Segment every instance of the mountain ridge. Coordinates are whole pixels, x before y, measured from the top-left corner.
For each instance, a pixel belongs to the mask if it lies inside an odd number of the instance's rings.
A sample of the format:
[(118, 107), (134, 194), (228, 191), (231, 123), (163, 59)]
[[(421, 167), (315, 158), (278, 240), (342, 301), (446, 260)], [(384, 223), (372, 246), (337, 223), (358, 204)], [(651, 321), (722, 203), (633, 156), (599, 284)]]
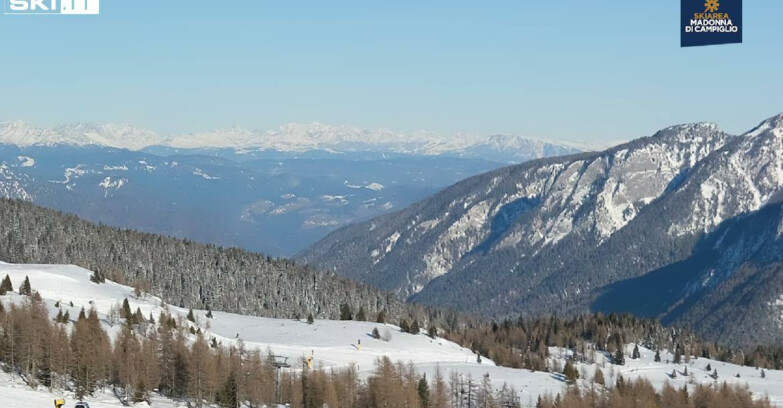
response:
[(768, 119), (739, 137), (722, 132), (716, 125), (704, 123), (671, 126), (646, 137), (599, 152), (532, 161), (472, 177), (400, 211), (338, 230), (294, 257), (300, 260), (408, 297), (410, 301), (502, 318), (515, 315), (584, 313), (600, 288), (617, 281), (635, 278), (688, 258), (702, 236), (729, 219), (758, 210), (780, 198), (783, 185), (783, 124), (780, 115)]
[(251, 130), (235, 127), (211, 131), (163, 136), (151, 131), (128, 125), (78, 123), (50, 128), (36, 128), (22, 121), (0, 122), (0, 143), (28, 146), (66, 144), (78, 146), (95, 145), (136, 150), (159, 147), (190, 150), (232, 149), (241, 154), (257, 151), (275, 151), (293, 153), (321, 151), (337, 154), (356, 152), (383, 152), (427, 156), (448, 155), (460, 157), (477, 158), (506, 162), (517, 162), (529, 159), (577, 152), (589, 148), (584, 144), (548, 141), (504, 134), (492, 134), (485, 136), (470, 134), (459, 134), (449, 137), (428, 131), (398, 132), (387, 129), (366, 129), (345, 125), (336, 126), (319, 123), (288, 123), (270, 131)]

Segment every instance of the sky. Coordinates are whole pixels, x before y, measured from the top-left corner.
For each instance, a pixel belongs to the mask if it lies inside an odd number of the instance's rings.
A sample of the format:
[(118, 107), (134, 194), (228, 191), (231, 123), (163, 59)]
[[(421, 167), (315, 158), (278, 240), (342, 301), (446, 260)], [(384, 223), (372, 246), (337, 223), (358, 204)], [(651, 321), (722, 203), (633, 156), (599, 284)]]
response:
[(23, 120), (40, 127), (77, 122), (126, 123), (168, 134), (199, 131), (236, 126), (266, 130), (288, 122), (317, 122), (406, 131), (427, 130), (449, 135), (461, 133), (509, 133), (544, 139), (576, 141), (620, 141), (651, 134), (658, 129), (678, 123), (709, 121), (734, 134), (746, 131), (765, 118), (783, 112), (783, 43), (781, 39), (783, 2), (776, 0), (744, 1), (744, 44), (688, 48), (679, 47), (679, 0), (450, 1), (400, 0), (326, 1), (214, 0), (102, 0), (99, 16), (0, 16), (0, 120)]

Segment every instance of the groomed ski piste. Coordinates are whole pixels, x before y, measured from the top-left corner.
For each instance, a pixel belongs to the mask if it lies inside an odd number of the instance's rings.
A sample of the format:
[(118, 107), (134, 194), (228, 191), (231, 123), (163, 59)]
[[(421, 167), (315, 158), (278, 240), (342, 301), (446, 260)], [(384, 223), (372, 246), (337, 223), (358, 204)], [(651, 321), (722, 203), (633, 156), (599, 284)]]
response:
[[(518, 392), (523, 406), (534, 406), (539, 395), (561, 393), (566, 386), (562, 374), (498, 367), (486, 356), (479, 363), (471, 350), (441, 338), (433, 339), (424, 334), (415, 335), (402, 333), (396, 325), (369, 322), (317, 320), (312, 324), (302, 321), (246, 316), (212, 311), (213, 318), (206, 318), (207, 311), (194, 311), (197, 325), (209, 340), (214, 336), (224, 347), (242, 341), (247, 349), (255, 348), (288, 358), (292, 370), (303, 370), (302, 357), (313, 356), (313, 368), (322, 367), (326, 369), (355, 365), (363, 379), (371, 374), (379, 357), (387, 356), (393, 361), (413, 364), (419, 372), (432, 379), (438, 368), (446, 378), (454, 371), (478, 381), (487, 373), (497, 389), (507, 384)], [(56, 302), (75, 319), (82, 308), (96, 307), (103, 325), (111, 337), (121, 330), (121, 324), (109, 318), (110, 312), (127, 298), (132, 310), (140, 308), (144, 315), (157, 317), (164, 310), (184, 318), (190, 310), (164, 304), (159, 298), (147, 294), (137, 297), (133, 288), (108, 281), (100, 285), (90, 281), (91, 271), (71, 265), (19, 265), (0, 262), (0, 279), (8, 274), (16, 291), (28, 276), (33, 290), (42, 296), (53, 318), (57, 313)], [(783, 407), (783, 371), (765, 370), (765, 378), (761, 378), (761, 370), (702, 358), (692, 358), (689, 363), (676, 365), (666, 362), (674, 360), (670, 352), (661, 352), (662, 362), (654, 362), (654, 352), (640, 347), (641, 359), (626, 358), (626, 365), (613, 365), (600, 353), (596, 353), (596, 364), (575, 364), (582, 375), (580, 386), (590, 387), (594, 371), (600, 367), (608, 384), (612, 384), (620, 374), (627, 380), (644, 377), (659, 389), (667, 382), (678, 388), (690, 384), (716, 384), (705, 367), (709, 365), (720, 374), (717, 383), (746, 385), (758, 397), (767, 396), (774, 405)], [(45, 388), (32, 389), (19, 378), (7, 373), (0, 373), (0, 407), (50, 407), (54, 398), (66, 397), (66, 408), (73, 407), (76, 401), (69, 392), (58, 390), (51, 392)], [(86, 399), (92, 408), (123, 407), (109, 390), (99, 392)], [(155, 407), (186, 407), (188, 403), (157, 396), (150, 400)], [(5, 306), (24, 301), (17, 291), (0, 297)], [(566, 350), (550, 349), (551, 357), (562, 367), (568, 354)], [(374, 328), (390, 337), (389, 341), (375, 339), (370, 335)], [(634, 345), (627, 345), (626, 356), (630, 356)], [(676, 378), (670, 377), (674, 369), (677, 373)], [(687, 367), (690, 376), (682, 375)]]

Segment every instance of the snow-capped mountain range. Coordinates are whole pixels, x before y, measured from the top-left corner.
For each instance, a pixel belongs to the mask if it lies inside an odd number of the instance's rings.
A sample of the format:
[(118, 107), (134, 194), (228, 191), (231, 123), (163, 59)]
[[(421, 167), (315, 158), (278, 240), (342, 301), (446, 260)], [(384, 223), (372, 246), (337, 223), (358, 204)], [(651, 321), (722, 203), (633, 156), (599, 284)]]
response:
[[(783, 198), (783, 114), (767, 120), (741, 136), (725, 134), (714, 124), (691, 124), (670, 127), (648, 137), (598, 152), (529, 162), (472, 177), (401, 211), (340, 229), (298, 255), (298, 259), (409, 297), (412, 301), (497, 316), (576, 313), (592, 309), (608, 311), (629, 310), (671, 321), (698, 321), (697, 317), (733, 303), (744, 318), (715, 320), (711, 327), (701, 327), (703, 334), (714, 336), (730, 334), (736, 343), (750, 342), (748, 327), (766, 327), (762, 337), (769, 341), (783, 340), (783, 320), (777, 303), (783, 290), (783, 268), (773, 271), (783, 261), (782, 218), (776, 211), (755, 215), (762, 208), (778, 206)], [(766, 240), (755, 241), (748, 225), (772, 225)], [(764, 291), (743, 292), (755, 279), (762, 279)], [(615, 296), (622, 281), (635, 290), (622, 297)], [(636, 278), (651, 276), (656, 284), (629, 285)], [(633, 302), (645, 296), (654, 296), (646, 305)], [(727, 234), (725, 238), (711, 236), (718, 230)], [(704, 247), (706, 241), (722, 251)], [(763, 216), (764, 222), (752, 221)]]
[(441, 155), (456, 156), (502, 162), (519, 162), (535, 158), (567, 154), (585, 150), (589, 147), (572, 143), (561, 143), (549, 142), (510, 135), (493, 135), (485, 136), (462, 134), (449, 137), (427, 131), (397, 132), (386, 129), (362, 129), (351, 126), (335, 126), (318, 123), (304, 124), (291, 123), (268, 131), (249, 130), (236, 127), (205, 132), (165, 136), (146, 130), (127, 125), (101, 125), (81, 123), (50, 128), (37, 128), (20, 121), (0, 123), (0, 143), (21, 146), (49, 146), (62, 144), (80, 146), (91, 145), (136, 150), (157, 146), (186, 150), (223, 149), (232, 149), (240, 153), (259, 151), (272, 151), (294, 153), (321, 151), (336, 154), (355, 152), (373, 152), (428, 156)]
[(101, 125), (81, 123), (45, 129), (18, 121), (0, 123), (0, 197), (24, 199), (102, 223), (187, 238), (227, 246), (238, 246), (279, 256), (291, 255), (338, 227), (401, 208), (460, 180), (511, 163), (579, 151), (576, 147), (505, 135), (445, 137), (431, 132), (408, 133), (319, 124), (288, 124), (271, 131), (251, 131), (235, 127), (211, 132), (168, 136), (126, 125)]

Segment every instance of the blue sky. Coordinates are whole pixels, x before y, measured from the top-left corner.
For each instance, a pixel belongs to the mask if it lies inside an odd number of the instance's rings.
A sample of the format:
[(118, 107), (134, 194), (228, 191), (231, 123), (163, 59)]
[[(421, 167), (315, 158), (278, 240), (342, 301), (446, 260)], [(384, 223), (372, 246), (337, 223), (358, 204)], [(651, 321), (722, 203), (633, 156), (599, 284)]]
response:
[(168, 134), (232, 126), (266, 129), (288, 122), (317, 122), (407, 130), (424, 129), (446, 133), (510, 133), (548, 139), (614, 141), (646, 135), (671, 124), (712, 120), (731, 132), (745, 131), (766, 117), (783, 112), (783, 46), (780, 20), (783, 4), (780, 0), (745, 0), (744, 44), (680, 49), (679, 44), (679, 1), (527, 1), (419, 1), (102, 0), (100, 16), (0, 16), (0, 120), (22, 119), (41, 126), (82, 121), (130, 123)]

